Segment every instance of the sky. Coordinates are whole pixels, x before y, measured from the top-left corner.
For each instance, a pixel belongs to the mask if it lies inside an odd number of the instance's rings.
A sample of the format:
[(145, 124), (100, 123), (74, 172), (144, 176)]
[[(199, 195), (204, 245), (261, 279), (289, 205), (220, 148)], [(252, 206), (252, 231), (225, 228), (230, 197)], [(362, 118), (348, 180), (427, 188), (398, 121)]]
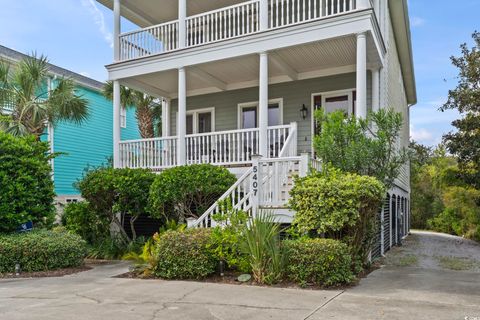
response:
[[(104, 66), (113, 60), (112, 41), (113, 13), (94, 0), (0, 0), (0, 44), (25, 53), (35, 52), (47, 55), (51, 63), (101, 81), (107, 80), (107, 73)], [(480, 0), (409, 0), (409, 4), (418, 98), (418, 103), (411, 108), (411, 137), (421, 143), (432, 146), (441, 142), (442, 135), (452, 130), (450, 122), (459, 116), (455, 111), (441, 112), (437, 110), (447, 99), (449, 89), (453, 89), (457, 83), (457, 70), (450, 64), (450, 56), (460, 54), (459, 45), (465, 42), (473, 46), (471, 35), (475, 30), (480, 30)], [(136, 28), (125, 20), (122, 24), (123, 31), (129, 31)]]

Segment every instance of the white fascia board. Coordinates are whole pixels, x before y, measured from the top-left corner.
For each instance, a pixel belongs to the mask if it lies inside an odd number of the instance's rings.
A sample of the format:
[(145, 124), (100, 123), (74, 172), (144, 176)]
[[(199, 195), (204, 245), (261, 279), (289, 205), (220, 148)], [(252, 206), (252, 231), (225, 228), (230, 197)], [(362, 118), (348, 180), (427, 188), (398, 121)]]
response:
[(180, 68), (253, 54), (314, 42), (351, 35), (360, 32), (370, 31), (372, 35), (376, 35), (371, 18), (373, 14), (371, 9), (348, 14), (300, 24), (258, 33), (252, 35), (191, 48), (184, 49), (131, 61), (118, 63), (107, 66), (110, 80), (114, 80)]

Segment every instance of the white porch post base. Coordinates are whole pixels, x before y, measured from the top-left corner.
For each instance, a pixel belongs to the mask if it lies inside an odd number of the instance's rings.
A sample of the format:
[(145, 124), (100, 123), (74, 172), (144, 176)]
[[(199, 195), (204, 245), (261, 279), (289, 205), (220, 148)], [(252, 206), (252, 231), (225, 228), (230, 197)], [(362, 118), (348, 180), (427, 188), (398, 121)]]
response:
[(380, 109), (380, 69), (375, 69), (373, 70), (372, 71), (372, 111), (377, 113)]

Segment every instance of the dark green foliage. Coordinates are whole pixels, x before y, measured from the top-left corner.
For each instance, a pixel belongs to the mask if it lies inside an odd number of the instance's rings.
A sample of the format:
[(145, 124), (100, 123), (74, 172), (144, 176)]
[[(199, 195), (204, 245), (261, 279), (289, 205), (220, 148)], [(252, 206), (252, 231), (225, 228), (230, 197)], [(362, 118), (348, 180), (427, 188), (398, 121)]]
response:
[(462, 55), (459, 57), (452, 57), (451, 60), (453, 65), (459, 70), (458, 83), (457, 87), (449, 92), (448, 100), (439, 110), (444, 111), (450, 109), (456, 110), (461, 114), (461, 118), (452, 122), (452, 125), (458, 130), (448, 133), (444, 137), (447, 149), (458, 158), (460, 172), (465, 182), (477, 189), (480, 189), (480, 84), (480, 32), (475, 32), (472, 37), (474, 41), (474, 47), (470, 50), (466, 44), (461, 45)]
[(347, 116), (341, 111), (326, 114), (320, 109), (315, 115), (321, 127), (320, 134), (314, 137), (314, 147), (318, 157), (326, 165), (330, 165), (345, 172), (358, 173), (356, 174), (373, 176), (383, 182), (387, 187), (391, 187), (394, 181), (398, 176), (402, 167), (408, 161), (408, 154), (405, 148), (396, 149), (403, 123), (401, 114), (389, 109), (382, 109), (375, 113), (370, 113), (366, 120)]
[(50, 157), (48, 156), (49, 148), (47, 143), (37, 141), (35, 137), (31, 136), (27, 137), (14, 137), (0, 131), (0, 232), (9, 232), (14, 231), (23, 223), (31, 221), (37, 226), (51, 224), (54, 217), (54, 208), (53, 204), (54, 194), (53, 182), (51, 178), (51, 168), (49, 162)]
[[(134, 240), (136, 237), (134, 223), (138, 216), (145, 214), (148, 203), (148, 191), (156, 175), (145, 169), (128, 169), (98, 168), (98, 169), (87, 172), (81, 181), (77, 182), (77, 187), (81, 191), (82, 197), (88, 201), (90, 207), (98, 216), (100, 221), (108, 221), (116, 225), (125, 239), (130, 240), (123, 228), (123, 217), (127, 214), (131, 215), (130, 223)], [(118, 219), (117, 213), (121, 213), (122, 218)]]
[(154, 274), (159, 277), (167, 279), (200, 279), (214, 273), (217, 264), (208, 247), (210, 240), (210, 230), (206, 229), (189, 229), (183, 232), (168, 231), (160, 236), (156, 248), (156, 258), (157, 264), (154, 269)]
[(86, 243), (77, 235), (60, 231), (51, 231), (42, 230), (26, 233), (6, 235), (0, 235), (0, 272), (6, 273), (15, 271), (15, 264), (19, 263), (22, 271), (28, 272), (43, 271), (79, 266), (83, 264), (83, 259), (86, 253)]
[(183, 221), (189, 217), (198, 217), (206, 211), (236, 180), (235, 176), (229, 172), (226, 168), (215, 166), (208, 164), (202, 164), (198, 165), (181, 166), (168, 169), (159, 174), (152, 185), (150, 191), (150, 209), (152, 216), (169, 218), (170, 217)]
[(310, 285), (331, 286), (350, 283), (354, 278), (351, 268), (352, 261), (348, 246), (339, 241), (330, 239), (301, 239), (285, 241), (284, 244), (288, 253), (287, 274), (288, 278), (293, 281), (302, 286)]
[(110, 233), (109, 228), (110, 230), (109, 220), (101, 218), (91, 207), (88, 202), (80, 202), (76, 203), (70, 203), (65, 206), (62, 217), (62, 223), (68, 231), (70, 231), (79, 235), (90, 244), (95, 244), (101, 242)]
[(329, 238), (340, 239), (350, 245), (353, 256), (361, 262), (366, 263), (368, 253), (372, 245), (375, 227), (376, 215), (386, 192), (384, 185), (374, 177), (365, 176), (349, 173), (343, 173), (334, 169), (327, 169), (324, 174), (320, 173), (297, 179), (291, 193), (290, 206), (295, 212), (294, 223), (301, 233), (306, 233), (313, 231), (318, 234), (324, 234)]

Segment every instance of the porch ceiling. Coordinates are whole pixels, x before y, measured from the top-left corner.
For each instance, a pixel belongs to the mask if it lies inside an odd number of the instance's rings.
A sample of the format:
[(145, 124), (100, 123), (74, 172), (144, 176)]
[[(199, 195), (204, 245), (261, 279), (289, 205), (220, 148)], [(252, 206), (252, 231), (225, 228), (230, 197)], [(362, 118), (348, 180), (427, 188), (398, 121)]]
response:
[[(356, 37), (355, 35), (281, 49), (269, 52), (269, 74), (270, 84), (318, 77), (336, 74), (355, 72), (356, 56)], [(222, 91), (258, 86), (259, 70), (259, 55), (247, 55), (225, 60), (217, 61), (186, 68), (187, 72), (187, 95), (190, 96)], [(163, 72), (147, 74), (121, 80), (126, 84), (152, 94), (173, 98), (177, 97), (178, 83), (178, 73), (176, 69)], [(376, 65), (378, 61), (373, 41), (369, 39), (367, 43), (368, 51), (367, 57), (369, 65)]]
[[(121, 0), (122, 11), (122, 16), (141, 27), (146, 27), (174, 20), (176, 20), (178, 15), (178, 0)], [(187, 0), (187, 15), (189, 16), (232, 5), (246, 1), (244, 0)], [(113, 0), (96, 0), (100, 3), (113, 10)]]

